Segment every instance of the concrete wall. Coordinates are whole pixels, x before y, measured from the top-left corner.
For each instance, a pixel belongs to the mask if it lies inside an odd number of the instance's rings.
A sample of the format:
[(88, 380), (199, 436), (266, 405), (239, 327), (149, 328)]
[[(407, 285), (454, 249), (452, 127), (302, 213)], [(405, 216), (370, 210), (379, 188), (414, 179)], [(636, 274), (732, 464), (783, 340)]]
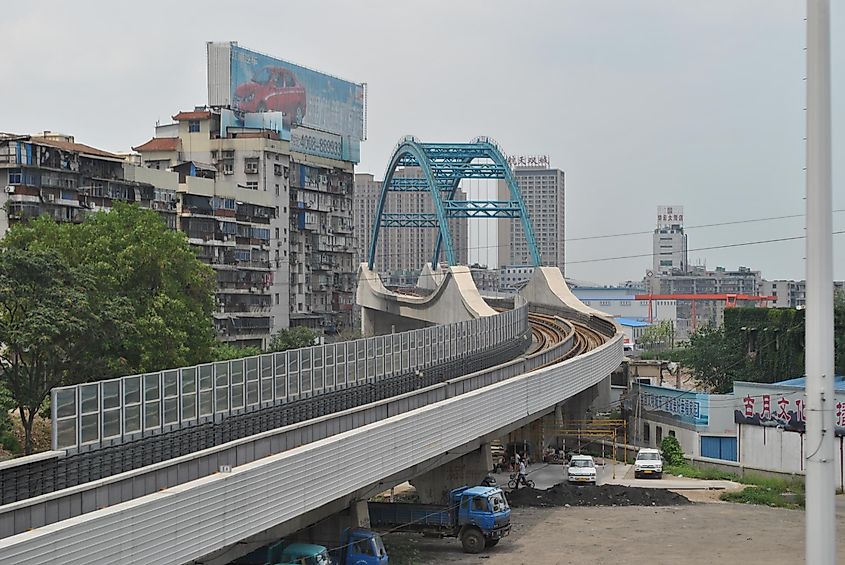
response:
[[(423, 297), (417, 296), (401, 295), (387, 289), (382, 283), (379, 274), (370, 270), (365, 262), (359, 266), (358, 279), (357, 302), (362, 308), (362, 331), (364, 335), (378, 335), (390, 332), (392, 326), (396, 326), (396, 331), (416, 329), (422, 326), (471, 320), (495, 315), (496, 311), (491, 308), (481, 296), (476, 287), (468, 267), (462, 266), (450, 267), (444, 279), (431, 294)], [(382, 320), (385, 313), (393, 316), (387, 323)], [(405, 327), (400, 318), (408, 318), (410, 327)]]

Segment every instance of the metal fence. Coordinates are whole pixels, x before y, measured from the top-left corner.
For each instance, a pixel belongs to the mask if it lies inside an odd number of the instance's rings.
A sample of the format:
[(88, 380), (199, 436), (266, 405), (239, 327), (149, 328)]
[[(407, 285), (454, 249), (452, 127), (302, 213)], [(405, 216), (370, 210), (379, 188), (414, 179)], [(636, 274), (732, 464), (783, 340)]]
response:
[(80, 451), (131, 441), (146, 436), (220, 420), (236, 414), (294, 401), (364, 383), (376, 382), (396, 375), (427, 368), (462, 358), (469, 353), (491, 350), (528, 330), (528, 307), (524, 302), (516, 308), (493, 316), (399, 333), (220, 362), (211, 363), (52, 389), (52, 446), (54, 450)]

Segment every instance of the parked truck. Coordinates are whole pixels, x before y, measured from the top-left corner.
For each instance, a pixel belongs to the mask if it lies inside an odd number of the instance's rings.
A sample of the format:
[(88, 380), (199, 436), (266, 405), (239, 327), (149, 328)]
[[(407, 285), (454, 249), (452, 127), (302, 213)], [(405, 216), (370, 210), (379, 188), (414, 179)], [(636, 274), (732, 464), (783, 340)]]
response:
[(510, 510), (502, 489), (495, 487), (474, 486), (476, 487), (463, 487), (449, 491), (449, 505), (401, 503), (368, 503), (371, 526), (375, 528), (388, 528), (392, 531), (415, 531), (430, 535), (438, 535), (446, 537), (457, 537), (461, 542), (464, 551), (468, 553), (479, 553), (486, 547), (491, 547), (510, 532)]
[(293, 542), (286, 540), (281, 540), (271, 545), (263, 547), (232, 562), (237, 565), (388, 565), (388, 557), (381, 539), (377, 533), (364, 529), (355, 528), (344, 530), (337, 546), (329, 549), (321, 545)]

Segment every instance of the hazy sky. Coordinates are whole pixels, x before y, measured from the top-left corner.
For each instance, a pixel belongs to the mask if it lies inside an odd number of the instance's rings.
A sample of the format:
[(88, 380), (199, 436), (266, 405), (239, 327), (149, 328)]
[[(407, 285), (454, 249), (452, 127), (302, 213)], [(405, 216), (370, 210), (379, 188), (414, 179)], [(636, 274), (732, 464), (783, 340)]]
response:
[[(360, 170), (381, 177), (395, 143), (404, 133), (435, 141), (460, 141), (489, 134), (510, 154), (549, 154), (554, 165), (566, 171), (567, 239), (653, 229), (657, 204), (684, 205), (688, 225), (803, 213), (804, 176), (805, 2), (800, 0), (652, 0), (351, 2), (295, 2), (13, 2), (5, 6), (0, 28), (2, 92), (0, 131), (27, 133), (48, 129), (75, 135), (78, 142), (116, 151), (144, 142), (152, 135), (155, 122), (207, 101), (205, 41), (230, 41), (368, 85), (368, 140), (363, 144)], [(642, 278), (651, 258), (590, 262), (579, 261), (651, 252), (651, 236), (643, 235), (567, 243), (567, 277), (608, 282)], [(732, 268), (743, 265), (761, 269), (766, 278), (804, 278), (804, 242), (796, 241), (689, 253), (691, 262)], [(845, 2), (833, 0), (834, 208), (845, 208)], [(803, 218), (688, 230), (690, 249), (803, 234)], [(835, 278), (845, 279), (845, 234), (834, 238)], [(844, 212), (834, 214), (834, 230), (845, 230)]]

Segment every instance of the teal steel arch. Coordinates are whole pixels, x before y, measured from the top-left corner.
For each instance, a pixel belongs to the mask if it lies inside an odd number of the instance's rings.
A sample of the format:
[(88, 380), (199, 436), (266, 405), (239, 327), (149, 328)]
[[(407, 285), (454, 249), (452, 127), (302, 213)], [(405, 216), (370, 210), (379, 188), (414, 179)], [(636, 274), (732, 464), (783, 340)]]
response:
[[(452, 218), (520, 218), (534, 267), (540, 266), (541, 261), (531, 223), (516, 181), (504, 156), (495, 143), (487, 137), (479, 137), (469, 143), (424, 143), (411, 136), (406, 136), (397, 145), (389, 163), (378, 202), (369, 250), (368, 265), (371, 270), (374, 266), (379, 234), (382, 228), (438, 228), (439, 232), (431, 263), (436, 266), (442, 250), (450, 267), (457, 263), (448, 221)], [(482, 200), (453, 200), (462, 179), (503, 179), (509, 190), (510, 199), (504, 201)], [(389, 192), (430, 192), (433, 203), (434, 213), (404, 212), (387, 213), (383, 210)], [(422, 178), (395, 177), (397, 167), (420, 167)]]

